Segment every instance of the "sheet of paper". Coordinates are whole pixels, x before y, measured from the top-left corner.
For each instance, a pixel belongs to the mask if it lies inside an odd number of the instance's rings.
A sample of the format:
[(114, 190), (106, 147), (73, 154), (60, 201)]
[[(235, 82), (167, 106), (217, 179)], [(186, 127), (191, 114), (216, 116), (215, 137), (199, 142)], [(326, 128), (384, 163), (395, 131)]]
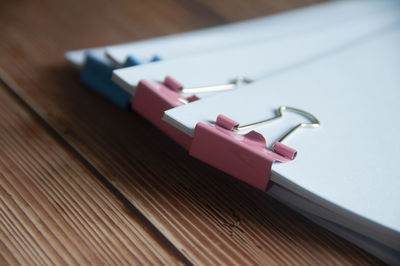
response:
[[(299, 154), (295, 161), (287, 164), (275, 165), (272, 180), (296, 193), (356, 222), (357, 228), (350, 228), (400, 251), (400, 192), (400, 179), (397, 155), (400, 151), (398, 103), (400, 96), (400, 26), (396, 24), (373, 36), (296, 68), (289, 69), (264, 80), (230, 92), (208, 97), (199, 101), (167, 111), (164, 119), (188, 134), (193, 134), (196, 123), (214, 121), (219, 114), (223, 114), (243, 124), (263, 120), (274, 115), (277, 108), (282, 105), (297, 107), (309, 111), (318, 117), (322, 123), (319, 129), (305, 129), (288, 139), (286, 144), (297, 149)], [(289, 113), (275, 124), (257, 128), (267, 139), (268, 143), (272, 143), (291, 127), (302, 121), (300, 117)]]
[[(114, 71), (113, 80), (132, 95), (136, 93), (136, 86), (141, 79), (161, 81), (168, 75), (172, 76), (186, 88), (198, 87), (210, 85), (225, 84), (230, 82), (238, 76), (243, 76), (251, 80), (258, 80), (274, 74), (290, 67), (296, 66), (321, 55), (329, 53), (358, 41), (362, 42), (366, 38), (396, 22), (399, 18), (397, 9), (388, 8), (359, 16), (355, 19), (346, 21), (321, 28), (316, 28), (294, 34), (282, 36), (271, 40), (266, 40), (230, 48), (218, 49), (205, 53), (199, 53), (189, 56), (138, 66), (119, 69)], [(198, 94), (200, 98), (208, 94)], [(400, 2), (396, 7), (400, 7)]]
[(286, 34), (321, 23), (324, 24), (333, 22), (339, 19), (351, 18), (355, 14), (367, 13), (382, 8), (386, 8), (392, 4), (395, 0), (372, 0), (362, 1), (353, 0), (349, 1), (341, 1), (317, 5), (297, 10), (271, 16), (240, 22), (189, 32), (128, 43), (102, 47), (92, 48), (67, 52), (65, 56), (68, 61), (78, 68), (82, 66), (85, 60), (85, 52), (89, 50), (103, 57), (106, 50), (109, 57), (118, 65), (123, 65), (128, 54), (132, 54), (143, 61), (147, 61), (155, 55), (168, 58), (189, 54), (197, 51), (210, 49), (220, 46), (228, 46), (237, 43), (249, 42), (267, 36), (273, 37)]

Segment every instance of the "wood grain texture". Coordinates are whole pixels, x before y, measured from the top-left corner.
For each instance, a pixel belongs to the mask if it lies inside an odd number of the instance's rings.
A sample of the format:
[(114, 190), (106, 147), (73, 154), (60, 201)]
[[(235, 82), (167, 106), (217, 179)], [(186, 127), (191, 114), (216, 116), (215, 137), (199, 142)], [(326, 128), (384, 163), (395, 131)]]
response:
[(218, 1), (208, 0), (201, 0), (201, 3), (205, 6), (210, 10), (227, 21), (235, 21), (248, 19), (286, 11), (293, 9), (311, 5), (320, 3), (325, 1), (317, 0), (299, 0), (301, 1), (294, 0), (268, 1), (262, 0), (240, 1), (222, 0)]
[(129, 265), (132, 263), (155, 264), (182, 263), (186, 261), (182, 256), (176, 256), (177, 252), (165, 245), (159, 235), (152, 233), (145, 223), (94, 177), (90, 171), (46, 132), (42, 125), (0, 86), (0, 240), (1, 245), (0, 252), (3, 259), (0, 265), (11, 264), (66, 264), (70, 265), (85, 264), (122, 264)]
[(64, 62), (63, 53), (67, 50), (128, 41), (203, 27), (233, 21), (240, 12), (240, 20), (263, 14), (259, 11), (270, 13), (304, 5), (316, 1), (245, 1), (234, 0), (222, 6), (218, 1), (149, 0), (145, 2), (120, 0), (57, 1), (43, 0), (39, 6), (32, 1), (19, 0), (18, 5), (11, 5), (12, 1), (2, 3), (0, 10), (0, 29), (4, 38), (0, 43), (0, 57), (1, 77), (13, 91), (47, 122), (81, 157), (82, 161), (100, 173), (100, 179), (109, 182), (134, 206), (191, 262), (197, 264), (368, 264), (380, 263), (376, 259), (349, 243), (318, 227), (264, 194), (192, 158), (160, 132), (135, 113), (121, 110), (79, 84), (78, 75)]

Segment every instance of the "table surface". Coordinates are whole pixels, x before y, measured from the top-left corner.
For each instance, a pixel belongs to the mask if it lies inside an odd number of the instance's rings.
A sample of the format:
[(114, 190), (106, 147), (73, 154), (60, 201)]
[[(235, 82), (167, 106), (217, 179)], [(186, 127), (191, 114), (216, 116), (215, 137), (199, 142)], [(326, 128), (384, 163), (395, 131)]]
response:
[(323, 229), (261, 192), (192, 158), (188, 154), (136, 113), (123, 111), (80, 84), (78, 72), (68, 65), (63, 56), (67, 50), (114, 44), (202, 28), (279, 12), (316, 3), (312, 0), (271, 1), (261, 0), (242, 1), (238, 0), (211, 1), (157, 0), (137, 1), (117, 0), (54, 1), (2, 0), (0, 4), (0, 201), (0, 264), (184, 264), (380, 264), (380, 261), (348, 242)]

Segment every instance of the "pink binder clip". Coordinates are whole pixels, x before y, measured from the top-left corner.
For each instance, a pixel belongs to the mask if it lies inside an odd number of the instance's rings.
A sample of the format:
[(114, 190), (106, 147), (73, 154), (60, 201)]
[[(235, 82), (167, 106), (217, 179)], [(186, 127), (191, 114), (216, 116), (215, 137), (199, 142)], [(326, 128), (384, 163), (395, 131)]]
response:
[[(296, 108), (281, 106), (278, 111), (278, 115), (270, 119), (248, 125), (241, 126), (236, 122), (222, 115), (218, 116), (215, 124), (206, 124), (199, 122), (196, 126), (194, 136), (190, 150), (191, 155), (233, 176), (261, 190), (266, 190), (271, 172), (272, 165), (275, 163), (282, 163), (294, 160), (297, 154), (296, 150), (283, 144), (282, 141), (297, 129), (307, 127), (315, 128), (320, 126), (319, 120), (312, 115), (302, 110)], [(301, 123), (292, 129), (278, 141), (273, 144), (271, 149), (266, 147), (266, 141), (263, 135), (253, 130), (246, 134), (238, 134), (237, 132), (241, 130), (260, 125), (281, 117), (285, 110), (295, 112), (306, 116), (312, 123)]]
[[(139, 113), (164, 132), (170, 137), (186, 149), (188, 150), (190, 146), (192, 138), (169, 124), (161, 120), (166, 110), (195, 101), (200, 99), (193, 93), (199, 93), (213, 91), (219, 91), (232, 89), (241, 82), (249, 82), (248, 80), (241, 77), (237, 78), (230, 83), (226, 84), (194, 88), (185, 88), (177, 81), (168, 75), (162, 83), (153, 83), (146, 80), (141, 80), (136, 89), (136, 93), (132, 104), (132, 108)], [(194, 94), (189, 97), (184, 97), (183, 94)]]
[(200, 99), (194, 95), (188, 98), (183, 97), (180, 92), (182, 85), (170, 77), (166, 77), (164, 83), (154, 83), (144, 80), (140, 81), (137, 87), (135, 96), (132, 104), (132, 108), (139, 113), (183, 147), (188, 150), (190, 146), (192, 138), (188, 135), (179, 130), (162, 120), (162, 117), (165, 111), (178, 106)]

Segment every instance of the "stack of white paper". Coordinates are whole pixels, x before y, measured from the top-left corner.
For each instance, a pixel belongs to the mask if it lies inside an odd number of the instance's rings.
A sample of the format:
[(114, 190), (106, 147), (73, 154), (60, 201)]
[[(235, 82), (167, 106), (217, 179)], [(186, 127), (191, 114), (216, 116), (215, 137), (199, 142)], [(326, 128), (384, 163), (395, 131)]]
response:
[[(251, 84), (241, 84), (230, 91), (206, 93), (195, 95), (202, 99), (166, 111), (163, 119), (184, 136), (193, 136), (197, 122), (208, 124), (215, 122), (218, 115), (222, 114), (242, 124), (247, 124), (273, 117), (280, 106), (291, 106), (305, 110), (315, 115), (322, 122), (318, 129), (300, 129), (283, 143), (298, 150), (298, 157), (289, 163), (273, 165), (270, 188), (267, 193), (320, 225), (352, 242), (388, 263), (400, 264), (400, 173), (397, 169), (397, 156), (400, 152), (400, 117), (397, 108), (400, 97), (400, 2), (395, 0), (380, 0), (360, 1), (355, 0), (328, 3), (272, 16), (186, 33), (125, 44), (67, 52), (66, 58), (86, 75), (84, 80), (95, 90), (121, 106), (135, 100), (136, 86), (140, 80), (145, 79), (154, 83), (160, 82), (168, 75), (176, 79), (186, 88), (225, 84), (241, 75), (250, 80)], [(291, 128), (304, 120), (301, 116), (287, 111), (281, 119), (254, 129), (265, 137), (269, 146)], [(128, 58), (132, 57), (145, 64), (124, 68)], [(87, 51), (95, 58), (88, 64)], [(154, 56), (159, 56), (163, 61), (151, 62)]]
[[(389, 262), (400, 262), (400, 175), (398, 169), (398, 155), (400, 151), (400, 119), (398, 105), (400, 98), (400, 22), (363, 41), (312, 61), (299, 67), (284, 71), (264, 80), (230, 92), (208, 97), (199, 101), (165, 112), (165, 120), (189, 134), (193, 134), (196, 123), (214, 121), (219, 114), (223, 114), (243, 124), (259, 121), (273, 116), (276, 109), (283, 105), (296, 107), (309, 111), (320, 119), (322, 126), (318, 129), (304, 129), (286, 141), (288, 145), (297, 149), (300, 153), (292, 163), (274, 165), (274, 172), (271, 179), (280, 186), (269, 193), (275, 197), (309, 216), (318, 223), (325, 225), (331, 230), (351, 239), (359, 235), (359, 245)], [(272, 144), (281, 134), (301, 121), (298, 116), (288, 114), (286, 118), (275, 124), (257, 128), (267, 139)]]

